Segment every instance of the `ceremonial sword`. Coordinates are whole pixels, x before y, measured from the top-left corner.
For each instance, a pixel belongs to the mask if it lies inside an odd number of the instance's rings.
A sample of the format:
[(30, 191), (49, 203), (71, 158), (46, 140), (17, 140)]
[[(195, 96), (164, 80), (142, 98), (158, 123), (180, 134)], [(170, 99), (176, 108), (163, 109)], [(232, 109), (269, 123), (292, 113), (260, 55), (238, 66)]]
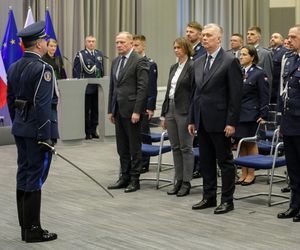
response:
[(79, 167), (75, 164), (59, 153), (56, 150), (54, 146), (52, 146), (46, 142), (41, 141), (37, 143), (40, 144), (41, 144), (49, 148), (52, 153), (56, 155), (62, 159), (67, 162), (81, 172), (86, 176), (89, 178), (99, 186), (108, 194), (113, 198), (115, 197), (100, 183), (86, 172)]

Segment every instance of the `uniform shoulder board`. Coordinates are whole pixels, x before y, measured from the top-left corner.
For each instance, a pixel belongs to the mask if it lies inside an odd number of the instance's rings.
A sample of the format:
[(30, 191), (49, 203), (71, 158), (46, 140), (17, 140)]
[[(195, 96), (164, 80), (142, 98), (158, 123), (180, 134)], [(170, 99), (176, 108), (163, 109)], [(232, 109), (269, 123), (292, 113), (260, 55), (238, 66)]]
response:
[(294, 54), (294, 52), (292, 51), (287, 51), (284, 56), (286, 57), (284, 58), (288, 58), (293, 56)]
[(262, 47), (264, 50), (272, 52), (272, 50), (268, 48)]
[(149, 62), (154, 62), (154, 60), (150, 58), (148, 58)]
[(263, 68), (257, 65), (256, 64), (256, 68), (261, 69), (259, 70), (263, 70)]

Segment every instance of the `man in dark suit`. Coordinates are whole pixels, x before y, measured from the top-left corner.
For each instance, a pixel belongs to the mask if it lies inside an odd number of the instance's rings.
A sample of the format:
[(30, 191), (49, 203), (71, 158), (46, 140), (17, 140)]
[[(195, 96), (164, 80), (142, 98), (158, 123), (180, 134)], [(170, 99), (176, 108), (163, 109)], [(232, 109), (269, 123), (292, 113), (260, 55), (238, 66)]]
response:
[(140, 188), (139, 179), (141, 168), (141, 160), (142, 156), (141, 151), (141, 116), (145, 109), (147, 101), (149, 74), (149, 66), (146, 58), (139, 55), (133, 49), (133, 38), (131, 34), (127, 32), (120, 32), (116, 37), (116, 48), (119, 56), (113, 60), (111, 71), (108, 110), (109, 120), (115, 124), (117, 148), (118, 153), (120, 157), (121, 171), (120, 177), (116, 183), (109, 186), (108, 189), (115, 189), (126, 188), (124, 192), (134, 192)]
[[(157, 79), (158, 75), (157, 66), (156, 62), (150, 58), (146, 56), (145, 52), (146, 46), (146, 37), (143, 35), (134, 35), (133, 38), (133, 46), (135, 51), (140, 55), (146, 58), (149, 64), (149, 72), (148, 95), (147, 103), (146, 107), (145, 112), (142, 118), (141, 125), (141, 132), (145, 134), (150, 134), (150, 129), (149, 122), (153, 116), (156, 108), (157, 90)], [(149, 171), (149, 169), (150, 157), (146, 156), (143, 156), (142, 163), (142, 168), (141, 173), (144, 173)]]
[(47, 53), (47, 46), (45, 28), (45, 22), (41, 21), (28, 26), (17, 34), (22, 40), (25, 50), (24, 56), (19, 60), (10, 66), (7, 77), (8, 83), (7, 101), (12, 122), (12, 134), (14, 135), (18, 153), (17, 188), (16, 192), (17, 200), (17, 208), (22, 240), (28, 242), (39, 242), (55, 240), (57, 235), (42, 229), (40, 220), (41, 198), (42, 186), (47, 178), (52, 158), (52, 154), (44, 144), (54, 145), (58, 137), (57, 112), (58, 93), (55, 76), (53, 69), (50, 65), (43, 61), (41, 57)]
[(189, 22), (186, 28), (186, 38), (190, 41), (192, 45), (194, 50), (194, 54), (192, 57), (193, 61), (194, 61), (204, 54), (206, 54), (206, 49), (203, 47), (202, 42), (202, 25), (201, 25), (197, 22)]
[(297, 25), (289, 29), (288, 38), (292, 52), (286, 54), (282, 77), (283, 87), (283, 92), (282, 96), (284, 105), (282, 113), (281, 126), (281, 132), (283, 136), (288, 175), (289, 175), (291, 191), (291, 198), (289, 208), (284, 212), (282, 212), (277, 215), (279, 219), (292, 218), (294, 222), (300, 222), (300, 144), (300, 90), (299, 86), (300, 80), (300, 25)]
[(189, 125), (188, 127), (190, 134), (195, 134), (196, 128), (199, 141), (201, 170), (203, 178), (203, 199), (192, 207), (194, 209), (203, 209), (216, 206), (217, 176), (216, 163), (218, 163), (222, 177), (222, 191), (221, 204), (215, 209), (214, 213), (219, 214), (226, 213), (234, 209), (233, 200), (233, 195), (235, 188), (235, 168), (233, 162), (233, 156), (231, 150), (231, 137), (235, 131), (235, 127), (238, 123), (242, 89), (242, 71), (238, 60), (232, 55), (224, 51), (221, 47), (221, 42), (223, 33), (223, 29), (216, 24), (207, 24), (202, 32), (203, 36), (203, 45), (207, 51), (207, 55), (202, 57), (194, 62), (194, 74), (195, 88), (193, 100), (191, 104), (189, 118)]
[[(92, 36), (87, 36), (85, 40), (85, 49), (78, 52), (77, 53), (74, 60), (73, 73), (73, 78), (99, 78), (104, 76), (103, 57), (102, 52), (96, 49), (96, 38)], [(98, 88), (97, 84), (88, 84), (85, 94), (85, 127), (86, 139), (99, 138), (97, 131), (97, 127), (99, 123), (98, 106)]]
[(273, 70), (272, 51), (268, 49), (263, 47), (259, 45), (261, 38), (261, 31), (260, 27), (254, 26), (253, 27), (249, 27), (247, 33), (247, 44), (253, 45), (256, 49), (258, 54), (259, 60), (258, 64), (257, 65), (263, 68), (267, 75), (270, 85), (270, 94), (271, 92), (271, 85), (273, 77)]

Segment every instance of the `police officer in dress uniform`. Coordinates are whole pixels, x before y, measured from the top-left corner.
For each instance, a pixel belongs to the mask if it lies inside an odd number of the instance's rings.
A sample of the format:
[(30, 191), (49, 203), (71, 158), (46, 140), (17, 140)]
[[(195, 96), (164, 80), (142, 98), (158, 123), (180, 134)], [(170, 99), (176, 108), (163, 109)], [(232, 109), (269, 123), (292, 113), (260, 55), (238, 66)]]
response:
[(286, 58), (284, 66), (282, 78), (283, 78), (283, 88), (284, 88), (282, 96), (283, 102), (283, 107), (281, 123), (281, 132), (283, 137), (288, 174), (290, 179), (291, 197), (289, 208), (284, 212), (279, 213), (277, 217), (281, 219), (292, 218), (294, 222), (300, 222), (300, 61), (299, 57), (300, 53), (300, 25), (297, 25), (289, 29), (288, 37), (292, 52), (285, 55)]
[[(144, 116), (142, 116), (141, 129), (141, 133), (148, 134), (150, 134), (150, 129), (149, 122), (153, 116), (156, 108), (157, 90), (157, 76), (158, 78), (157, 64), (151, 58), (147, 57), (145, 53), (146, 45), (146, 37), (143, 35), (134, 35), (133, 38), (133, 46), (135, 51), (139, 54), (147, 59), (149, 66), (149, 76), (148, 91), (148, 95), (147, 104)], [(142, 168), (141, 173), (149, 172), (150, 157), (146, 156), (143, 156), (142, 161)]]
[(273, 76), (272, 89), (270, 103), (278, 103), (279, 95), (280, 75), (281, 69), (282, 59), (285, 53), (287, 53), (289, 50), (283, 46), (283, 40), (284, 40), (281, 34), (277, 33), (273, 33), (271, 36), (270, 43), (272, 49), (273, 55)]
[[(92, 36), (87, 36), (85, 40), (85, 49), (77, 52), (76, 56), (74, 60), (73, 73), (73, 78), (99, 78), (104, 76), (103, 57), (103, 53), (95, 48), (96, 46), (96, 38)], [(99, 122), (98, 119), (98, 84), (88, 84), (85, 94), (85, 127), (86, 139), (99, 138), (99, 136), (96, 130)]]
[(7, 100), (12, 121), (12, 134), (14, 135), (18, 153), (17, 188), (17, 205), (19, 222), (21, 229), (21, 238), (27, 242), (38, 242), (55, 240), (57, 235), (42, 229), (40, 221), (41, 193), (42, 186), (46, 179), (48, 174), (52, 156), (48, 146), (40, 143), (45, 143), (53, 146), (58, 137), (57, 116), (57, 108), (58, 94), (55, 76), (52, 67), (48, 64), (44, 62), (41, 58), (47, 51), (47, 46), (45, 28), (45, 22), (41, 21), (33, 24), (20, 31), (17, 35), (22, 38), (25, 49), (24, 56), (16, 62), (9, 68), (7, 77), (8, 81), (8, 85)]

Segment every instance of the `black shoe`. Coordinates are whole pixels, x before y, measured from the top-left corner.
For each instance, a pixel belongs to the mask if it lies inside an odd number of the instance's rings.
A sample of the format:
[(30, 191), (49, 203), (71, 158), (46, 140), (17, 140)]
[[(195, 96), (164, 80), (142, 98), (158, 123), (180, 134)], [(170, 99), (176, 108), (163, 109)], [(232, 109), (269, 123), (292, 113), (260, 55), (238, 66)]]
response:
[(277, 218), (282, 219), (292, 218), (298, 215), (299, 213), (299, 209), (291, 208), (290, 208), (284, 212), (278, 213)]
[(57, 239), (57, 234), (53, 233), (49, 233), (47, 230), (43, 230), (40, 226), (33, 226), (29, 229), (25, 229), (25, 241), (29, 243), (35, 242), (39, 242), (50, 241)]
[(131, 181), (127, 188), (124, 190), (125, 193), (134, 192), (140, 189), (140, 185), (139, 181)]
[(214, 210), (214, 214), (224, 214), (230, 211), (234, 210), (234, 205), (232, 201), (230, 202), (224, 202), (222, 203)]
[(177, 181), (179, 180), (177, 180), (175, 185), (174, 185), (172, 189), (167, 192), (168, 195), (176, 195), (180, 189), (183, 181), (181, 180)]
[(126, 188), (128, 186), (129, 182), (122, 179), (119, 179), (117, 182), (108, 186), (108, 189), (117, 189)]
[(197, 171), (193, 172), (193, 179), (200, 178), (203, 176), (201, 175), (200, 171), (196, 170)]
[(210, 198), (212, 199), (203, 199), (198, 203), (192, 206), (192, 209), (194, 210), (207, 209), (205, 208), (215, 207), (216, 205), (216, 199), (214, 198)]
[(85, 138), (87, 140), (89, 140), (93, 138), (91, 134), (87, 134)]
[(282, 194), (283, 193), (287, 193), (291, 191), (291, 189), (289, 185), (281, 189)]
[(293, 216), (293, 222), (300, 222), (300, 210), (294, 218)]
[(97, 133), (93, 133), (92, 132), (91, 137), (95, 139), (99, 139), (100, 138), (98, 134)]
[(190, 192), (191, 186), (190, 182), (183, 182), (183, 184), (182, 184), (180, 189), (176, 195), (178, 197), (182, 197), (188, 195)]
[(142, 167), (141, 171), (140, 172), (141, 174), (145, 173), (149, 171), (149, 167)]
[(254, 184), (255, 182), (256, 177), (254, 177), (252, 181), (248, 182), (244, 181), (240, 184), (243, 186), (248, 186)]

